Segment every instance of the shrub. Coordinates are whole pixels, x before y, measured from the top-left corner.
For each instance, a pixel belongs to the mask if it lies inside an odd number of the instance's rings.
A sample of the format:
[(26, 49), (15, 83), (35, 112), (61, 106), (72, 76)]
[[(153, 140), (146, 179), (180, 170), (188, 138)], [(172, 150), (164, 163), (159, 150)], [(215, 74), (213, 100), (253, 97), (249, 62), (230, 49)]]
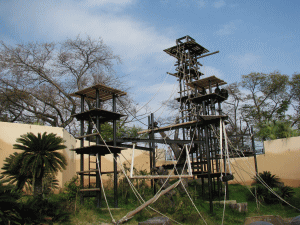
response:
[(15, 188), (11, 185), (6, 186), (1, 183), (3, 182), (0, 182), (0, 223), (3, 224), (9, 224), (9, 220), (12, 224), (16, 224), (16, 223), (20, 218), (18, 211), (19, 211), (19, 204), (17, 201), (20, 197), (21, 195), (19, 191), (15, 191)]
[[(251, 185), (255, 185), (251, 188), (252, 194), (256, 194), (257, 198), (260, 202), (264, 202), (268, 204), (277, 203), (278, 203), (282, 200), (275, 195), (277, 195), (286, 200), (288, 198), (292, 197), (295, 192), (294, 192), (292, 188), (288, 186), (284, 186), (280, 181), (279, 177), (275, 176), (277, 175), (273, 175), (268, 171), (264, 171), (263, 173), (259, 173), (260, 178), (269, 186), (269, 188), (265, 187), (264, 183), (262, 183), (256, 176), (252, 179), (256, 181)], [(249, 196), (248, 195), (248, 199), (253, 199), (253, 195)]]
[(263, 183), (261, 181), (261, 178), (268, 186), (272, 188), (280, 186), (281, 184), (279, 177), (275, 176), (277, 175), (272, 175), (270, 171), (263, 171), (263, 173), (259, 173), (260, 180), (256, 175), (253, 179), (254, 180), (254, 184), (259, 184)]
[(28, 198), (20, 204), (20, 208), (19, 213), (21, 219), (19, 221), (20, 224), (39, 224), (44, 223), (48, 224), (50, 219), (51, 222), (69, 222), (70, 218), (70, 213), (66, 211), (60, 201), (51, 199), (46, 199), (41, 196), (40, 196), (35, 197), (31, 196)]

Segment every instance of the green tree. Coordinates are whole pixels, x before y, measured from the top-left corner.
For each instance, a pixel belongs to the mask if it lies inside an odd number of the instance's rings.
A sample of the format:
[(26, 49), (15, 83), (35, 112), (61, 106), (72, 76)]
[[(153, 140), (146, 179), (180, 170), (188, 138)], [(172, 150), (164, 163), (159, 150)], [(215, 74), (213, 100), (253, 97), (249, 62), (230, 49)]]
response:
[(293, 116), (294, 122), (292, 123), (292, 127), (293, 126), (297, 124), (298, 125), (298, 129), (300, 129), (300, 74), (294, 73), (290, 82), (291, 88), (292, 102), (292, 106), (296, 113)]
[(77, 99), (72, 98), (69, 94), (97, 83), (102, 83), (108, 85), (122, 86), (120, 79), (116, 77), (113, 68), (114, 62), (120, 62), (119, 57), (113, 54), (112, 50), (99, 38), (95, 40), (89, 37), (84, 39), (79, 36), (74, 39), (68, 39), (60, 43), (45, 43), (33, 42), (25, 44), (19, 44), (10, 46), (0, 41), (0, 119), (6, 121), (36, 122), (36, 121), (53, 126), (67, 127), (73, 120), (72, 114), (75, 114), (80, 104)]
[(3, 167), (1, 168), (3, 172), (2, 171), (2, 176), (3, 176), (1, 180), (2, 182), (12, 184), (16, 184), (15, 188), (18, 190), (22, 190), (26, 185), (27, 189), (29, 188), (32, 182), (32, 175), (29, 170), (24, 173), (21, 172), (22, 162), (22, 157), (21, 153), (14, 152), (14, 153), (8, 156), (4, 161)]
[(20, 192), (16, 191), (15, 190), (12, 185), (4, 185), (3, 182), (0, 182), (0, 224), (7, 224), (11, 223), (14, 224), (18, 224), (19, 218), (20, 220), (19, 211), (20, 203), (19, 205), (18, 200), (21, 196)]
[[(120, 122), (117, 122), (117, 127), (119, 127), (119, 129), (117, 129), (117, 138), (126, 138), (130, 137), (131, 138), (135, 138), (139, 136), (138, 133), (138, 132), (142, 130), (140, 127), (133, 126), (131, 127), (125, 125), (121, 125), (120, 127)], [(106, 123), (101, 124), (101, 128), (100, 126), (101, 131), (101, 135), (105, 141), (112, 141), (113, 139), (113, 128), (111, 123), (106, 122)]]
[(271, 140), (283, 138), (287, 138), (297, 136), (299, 135), (299, 131), (293, 128), (292, 126), (292, 122), (287, 120), (281, 120), (271, 121), (267, 120), (259, 125), (259, 131), (257, 134), (257, 136), (261, 138), (263, 140)]
[(251, 73), (247, 75), (242, 75), (241, 87), (245, 89), (250, 94), (247, 94), (244, 100), (243, 109), (245, 116), (246, 121), (250, 123), (258, 126), (266, 120), (271, 120), (283, 119), (287, 110), (288, 110), (290, 104), (291, 96), (289, 93), (289, 77), (286, 75), (282, 75), (280, 72), (276, 71), (270, 74), (258, 73)]
[(63, 143), (63, 138), (59, 137), (52, 133), (48, 134), (46, 132), (41, 135), (39, 132), (37, 136), (32, 133), (28, 133), (23, 135), (15, 141), (20, 144), (14, 144), (14, 149), (24, 150), (21, 154), (22, 164), (20, 171), (21, 174), (26, 174), (29, 170), (32, 174), (34, 190), (34, 196), (41, 195), (43, 190), (43, 179), (47, 173), (56, 173), (60, 170), (65, 169), (67, 164), (65, 157), (60, 153), (56, 151), (59, 150), (66, 148), (66, 147)]

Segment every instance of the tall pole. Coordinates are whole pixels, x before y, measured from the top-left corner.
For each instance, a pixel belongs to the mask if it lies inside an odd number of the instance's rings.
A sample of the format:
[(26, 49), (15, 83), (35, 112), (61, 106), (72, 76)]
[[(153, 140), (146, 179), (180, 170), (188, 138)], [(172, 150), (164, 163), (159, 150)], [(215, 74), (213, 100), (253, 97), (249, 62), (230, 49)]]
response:
[(256, 175), (257, 177), (258, 175), (257, 159), (256, 157), (255, 142), (254, 137), (253, 126), (251, 126), (251, 134), (252, 148), (254, 156), (255, 169)]
[[(84, 171), (84, 155), (82, 154), (80, 154), (80, 171)], [(81, 119), (80, 124), (80, 135), (83, 136), (84, 134), (84, 119)], [(81, 113), (85, 112), (84, 111), (84, 95), (81, 95)], [(83, 173), (81, 173), (80, 178), (80, 182), (81, 188), (84, 188), (84, 177)], [(80, 203), (83, 204), (84, 204), (84, 197), (82, 192), (80, 195)], [(83, 148), (84, 146), (84, 140), (85, 139), (81, 138), (80, 143), (80, 147)]]
[(211, 174), (211, 170), (210, 153), (208, 132), (208, 125), (205, 125), (205, 141), (206, 149), (207, 165), (208, 182), (209, 195), (210, 209), (210, 213), (213, 213), (213, 209), (212, 196), (212, 185)]
[[(155, 156), (155, 146), (154, 142), (151, 142), (152, 159), (152, 166), (154, 169), (156, 165)], [(153, 130), (154, 128), (154, 115), (155, 114), (151, 113), (151, 126)], [(155, 195), (156, 193), (156, 185), (155, 187), (156, 180), (154, 180), (153, 185), (154, 186), (153, 189)], [(154, 140), (154, 132), (151, 132), (151, 139)]]
[[(97, 191), (96, 194), (96, 205), (99, 209), (101, 206), (101, 183), (99, 175), (99, 170), (101, 173), (101, 155), (100, 154), (96, 155), (96, 156), (99, 163), (96, 164), (96, 168), (97, 170), (96, 175), (97, 173), (96, 180), (96, 187), (100, 189), (100, 191)], [(96, 89), (96, 108), (98, 109), (100, 108), (100, 104), (99, 89)], [(100, 122), (99, 115), (97, 115), (96, 118), (96, 123), (97, 131), (100, 131)], [(98, 134), (96, 137), (96, 143), (97, 145), (100, 144), (100, 137)], [(98, 167), (99, 164), (99, 169)]]
[[(114, 153), (114, 207), (117, 208), (118, 208), (118, 195), (117, 184), (118, 186), (117, 179), (117, 160), (118, 154), (116, 153)], [(116, 121), (114, 118), (113, 123), (113, 145), (115, 146), (117, 145), (116, 128)], [(116, 112), (116, 96), (117, 95), (113, 94), (113, 112)]]
[[(152, 152), (151, 148), (152, 150), (152, 144), (154, 144), (150, 141), (149, 146), (150, 149), (149, 154), (150, 160), (149, 158), (150, 164), (150, 173), (152, 176), (153, 172), (153, 156)], [(153, 140), (152, 139), (152, 130), (151, 123), (152, 125), (151, 120), (151, 116), (148, 116), (148, 126), (149, 130), (151, 130), (149, 134), (149, 140)], [(154, 183), (152, 178), (151, 180), (151, 186), (152, 190), (154, 187)]]

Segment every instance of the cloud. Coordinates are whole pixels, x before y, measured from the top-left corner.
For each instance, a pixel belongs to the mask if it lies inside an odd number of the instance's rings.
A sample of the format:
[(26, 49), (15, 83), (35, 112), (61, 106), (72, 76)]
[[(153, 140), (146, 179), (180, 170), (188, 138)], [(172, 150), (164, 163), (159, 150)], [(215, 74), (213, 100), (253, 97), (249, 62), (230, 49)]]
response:
[(224, 36), (233, 34), (241, 22), (241, 20), (235, 20), (237, 21), (232, 21), (222, 26), (222, 28), (217, 31), (216, 34), (222, 36)]
[(201, 72), (205, 74), (204, 75), (203, 78), (211, 76), (215, 76), (221, 79), (222, 79), (223, 76), (224, 78), (223, 72), (222, 74), (221, 70), (215, 68), (215, 67), (210, 66), (206, 66), (201, 68)]
[(223, 0), (221, 0), (213, 3), (213, 7), (218, 8), (220, 8), (226, 5), (225, 1)]
[(253, 54), (254, 53), (246, 53), (243, 55), (230, 55), (229, 58), (230, 59), (233, 66), (234, 67), (239, 70), (243, 72), (246, 71), (244, 72), (249, 71), (247, 72), (255, 71), (260, 68), (261, 68), (261, 56)]
[(201, 8), (205, 7), (206, 3), (206, 1), (204, 0), (198, 0), (198, 6)]
[(140, 55), (146, 55), (155, 52), (160, 52), (164, 49), (174, 45), (174, 41), (167, 38), (166, 34), (157, 32), (155, 27), (142, 21), (137, 21), (125, 13), (117, 13), (112, 10), (107, 10), (107, 7), (124, 7), (136, 2), (132, 0), (95, 1), (97, 0), (81, 1), (66, 0), (55, 4), (51, 1), (37, 1), (21, 2), (12, 1), (11, 4), (0, 4), (0, 12), (5, 14), (3, 17), (12, 29), (17, 30), (19, 37), (30, 36), (34, 36), (37, 40), (46, 39), (44, 40), (59, 41), (69, 37), (73, 37), (79, 34), (87, 34), (95, 38), (102, 37), (105, 43), (113, 47), (116, 54), (139, 58)]
[(101, 1), (97, 0), (88, 0), (84, 1), (84, 5), (85, 4), (89, 6), (101, 6), (110, 4), (119, 5), (126, 6), (124, 5), (132, 4), (133, 2), (133, 0), (99, 0)]

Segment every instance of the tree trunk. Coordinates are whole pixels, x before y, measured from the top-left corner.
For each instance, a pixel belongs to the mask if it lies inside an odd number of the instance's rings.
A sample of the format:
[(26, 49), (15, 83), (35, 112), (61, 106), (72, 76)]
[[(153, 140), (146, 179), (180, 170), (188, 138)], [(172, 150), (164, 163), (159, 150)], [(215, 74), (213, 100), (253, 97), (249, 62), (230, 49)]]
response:
[(42, 195), (43, 191), (42, 188), (43, 190), (42, 181), (43, 181), (42, 177), (37, 177), (35, 178), (34, 187), (34, 197), (41, 195)]

